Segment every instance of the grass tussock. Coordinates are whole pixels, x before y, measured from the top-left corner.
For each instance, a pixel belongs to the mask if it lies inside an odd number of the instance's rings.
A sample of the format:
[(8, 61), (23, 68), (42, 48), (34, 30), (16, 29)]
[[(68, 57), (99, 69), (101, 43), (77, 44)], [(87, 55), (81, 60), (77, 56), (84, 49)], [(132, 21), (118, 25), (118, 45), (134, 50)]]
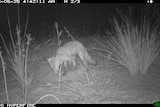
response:
[(3, 42), (4, 47), (6, 51), (7, 59), (9, 63), (8, 64), (9, 67), (14, 71), (16, 75), (15, 77), (21, 85), (22, 87), (23, 96), (24, 100), (23, 98), (24, 103), (26, 103), (27, 93), (27, 88), (29, 84), (27, 74), (27, 64), (28, 54), (29, 46), (31, 42), (32, 38), (29, 36), (31, 36), (30, 34), (26, 34), (27, 27), (28, 23), (28, 16), (29, 16), (28, 14), (26, 23), (23, 35), (22, 32), (20, 25), (20, 20), (18, 20), (19, 22), (17, 26), (16, 27), (16, 35), (13, 35), (11, 29), (10, 21), (9, 19), (9, 15), (8, 18), (8, 23), (10, 35), (11, 44), (7, 44), (8, 41), (5, 41), (2, 35), (0, 35), (1, 38)]
[(134, 75), (138, 73), (146, 74), (148, 69), (153, 62), (159, 58), (160, 51), (159, 46), (158, 36), (159, 36), (158, 26), (157, 26), (153, 28), (152, 29), (151, 24), (147, 18), (145, 17), (143, 21), (138, 25), (139, 24), (134, 24), (132, 20), (127, 17), (128, 16), (121, 15), (121, 21), (122, 23), (119, 22), (118, 19), (114, 18), (114, 31), (108, 31), (105, 36), (104, 36), (101, 38), (95, 37), (96, 41), (98, 42), (100, 46), (98, 49), (99, 50), (106, 54), (111, 54), (112, 58), (110, 59), (118, 64), (122, 65), (127, 68), (132, 75)]

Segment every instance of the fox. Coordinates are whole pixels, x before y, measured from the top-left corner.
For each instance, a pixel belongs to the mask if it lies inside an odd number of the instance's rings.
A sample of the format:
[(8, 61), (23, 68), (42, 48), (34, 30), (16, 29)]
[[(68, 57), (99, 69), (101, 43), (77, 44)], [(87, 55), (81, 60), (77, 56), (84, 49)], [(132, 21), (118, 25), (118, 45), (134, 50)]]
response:
[(57, 49), (56, 54), (51, 57), (47, 59), (51, 68), (54, 70), (55, 74), (58, 74), (60, 69), (60, 67), (65, 66), (63, 67), (67, 68), (67, 64), (72, 64), (74, 69), (75, 65), (76, 67), (76, 62), (75, 60), (77, 56), (79, 57), (82, 63), (82, 65), (85, 65), (83, 66), (88, 68), (89, 67), (88, 64), (95, 65), (96, 65), (96, 61), (91, 58), (91, 56), (89, 56), (89, 55), (86, 48), (85, 48), (81, 42), (77, 41), (70, 41), (64, 44), (64, 45)]

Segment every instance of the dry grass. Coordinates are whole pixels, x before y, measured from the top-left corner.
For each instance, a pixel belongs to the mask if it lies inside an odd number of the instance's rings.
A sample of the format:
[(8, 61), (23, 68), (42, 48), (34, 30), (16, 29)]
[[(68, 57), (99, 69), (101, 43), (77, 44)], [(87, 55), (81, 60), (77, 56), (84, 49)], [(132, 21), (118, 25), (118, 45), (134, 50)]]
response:
[(127, 16), (121, 15), (121, 19), (122, 23), (120, 23), (115, 17), (114, 20), (114, 32), (107, 32), (106, 35), (101, 38), (96, 37), (95, 40), (99, 43), (100, 47), (96, 50), (99, 50), (105, 53), (104, 55), (108, 54), (108, 53), (112, 55), (111, 60), (115, 62), (118, 64), (122, 65), (127, 68), (132, 75), (134, 75), (138, 73), (139, 72), (145, 74), (146, 74), (148, 69), (153, 62), (159, 58), (160, 49), (159, 48), (159, 44), (160, 42), (158, 40), (159, 33), (156, 26), (153, 30), (151, 27), (151, 24), (147, 18), (144, 18), (144, 19), (140, 25), (134, 24), (132, 20), (130, 20)]
[[(26, 102), (27, 94), (27, 88), (29, 84), (28, 82), (27, 71), (27, 66), (28, 52), (29, 46), (32, 39), (30, 36), (30, 34), (26, 34), (27, 27), (28, 23), (28, 20), (29, 14), (28, 14), (26, 23), (24, 31), (24, 33), (23, 35), (21, 29), (20, 24), (20, 20), (17, 21), (19, 22), (18, 25), (16, 27), (16, 35), (15, 40), (12, 34), (11, 27), (10, 23), (9, 16), (6, 18), (8, 18), (8, 22), (9, 30), (10, 34), (11, 44), (8, 45), (10, 46), (6, 46), (9, 44), (5, 43), (8, 42), (4, 40), (2, 35), (0, 35), (1, 38), (3, 42), (4, 47), (6, 51), (7, 56), (9, 63), (9, 67), (13, 69), (13, 70), (16, 74), (15, 78), (18, 80), (22, 87), (23, 92), (23, 96), (24, 100), (23, 98), (24, 103)], [(18, 18), (19, 20), (19, 15)], [(8, 14), (8, 10), (7, 13)], [(29, 81), (31, 81), (30, 79)]]
[[(2, 52), (0, 50), (0, 57), (2, 65), (3, 73), (4, 78), (5, 88), (6, 95), (7, 105), (9, 102), (9, 98), (8, 91), (7, 84), (6, 71), (5, 73), (6, 69), (6, 62), (5, 64), (4, 60), (2, 56)], [(1, 35), (1, 34), (0, 33), (0, 35)]]
[[(58, 90), (53, 92), (54, 93), (46, 94), (37, 100), (34, 104), (36, 104), (40, 102), (41, 100), (46, 98), (47, 97), (53, 97), (59, 104), (63, 104), (63, 98), (67, 98), (74, 99), (73, 101), (72, 99), (72, 103), (76, 103), (76, 104), (80, 103), (91, 104), (107, 103), (112, 104), (118, 104), (116, 103), (124, 104), (125, 102), (123, 99), (123, 97), (126, 93), (126, 91), (123, 91), (125, 87), (124, 85), (117, 83), (118, 79), (116, 77), (114, 72), (109, 72), (104, 75), (102, 72), (103, 71), (95, 71), (94, 74), (93, 71), (89, 71), (93, 73), (88, 73), (88, 78), (87, 76), (85, 73), (87, 72), (85, 71), (77, 71), (79, 74), (73, 72), (71, 73), (75, 76), (71, 78), (67, 78), (70, 80), (61, 80), (61, 86), (59, 92)], [(102, 73), (101, 76), (96, 75), (96, 73), (95, 72), (101, 72)], [(89, 81), (86, 79), (79, 78), (79, 76), (84, 77), (89, 79)], [(83, 70), (83, 67), (82, 69), (79, 70)], [(84, 72), (82, 73), (79, 72)], [(79, 79), (78, 81), (78, 77)], [(57, 88), (59, 88), (58, 86)]]
[[(79, 81), (70, 81), (72, 82), (66, 81), (62, 81), (63, 85), (61, 86), (63, 87), (60, 92), (61, 92), (60, 95), (68, 96), (74, 98), (76, 102), (74, 103), (78, 103), (93, 104), (103, 103), (110, 100), (106, 98), (111, 98), (118, 102), (111, 102), (111, 99), (109, 103), (124, 103), (123, 99), (120, 98), (121, 95), (125, 94), (125, 91), (122, 91), (124, 87), (122, 84), (118, 84), (116, 83), (117, 79), (115, 78), (114, 77), (114, 72), (107, 72), (109, 73), (103, 74), (103, 76), (105, 75), (106, 78), (102, 78), (97, 76), (96, 74), (92, 75), (85, 75), (85, 73), (83, 74), (87, 77), (85, 78), (88, 78), (85, 83), (83, 83)], [(93, 71), (89, 71), (92, 72), (93, 74)], [(97, 72), (99, 71), (94, 71)], [(89, 82), (88, 80), (89, 78)]]

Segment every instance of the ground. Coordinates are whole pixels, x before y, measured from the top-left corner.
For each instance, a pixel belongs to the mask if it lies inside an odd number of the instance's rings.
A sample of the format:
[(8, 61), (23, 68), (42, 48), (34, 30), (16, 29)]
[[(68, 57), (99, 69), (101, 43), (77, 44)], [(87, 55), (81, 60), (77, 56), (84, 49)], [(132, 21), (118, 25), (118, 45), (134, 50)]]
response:
[[(95, 51), (90, 49), (95, 46), (95, 42), (87, 42), (87, 40), (79, 40), (84, 44), (92, 58), (97, 61), (97, 65), (90, 70), (91, 74), (89, 74), (89, 77), (91, 84), (85, 86), (86, 82), (86, 79), (82, 79), (81, 84), (73, 82), (69, 80), (66, 82), (62, 82), (60, 91), (58, 94), (58, 75), (56, 75), (50, 67), (47, 61), (47, 58), (53, 55), (57, 47), (55, 44), (51, 44), (42, 49), (43, 48), (39, 49), (36, 44), (31, 45), (32, 48), (30, 49), (29, 54), (28, 69), (29, 83), (28, 88), (27, 103), (53, 103), (51, 104), (60, 103), (91, 103), (122, 104), (153, 104), (154, 101), (160, 100), (160, 72), (160, 66), (158, 61), (152, 64), (148, 70), (147, 74), (143, 75), (144, 74), (139, 74), (134, 76), (130, 74), (126, 68), (122, 66), (115, 66), (111, 65), (107, 67), (103, 56), (98, 55)], [(6, 71), (7, 83), (10, 103), (23, 103), (23, 99), (21, 86), (18, 82), (12, 69), (7, 68)], [(6, 98), (2, 68), (1, 66), (0, 83), (0, 103), (7, 103)], [(81, 66), (77, 72), (85, 70)], [(82, 78), (86, 77), (86, 75), (82, 75)], [(43, 99), (39, 100), (43, 95), (44, 97)], [(76, 73), (72, 75), (76, 76)], [(65, 87), (68, 86), (68, 89)], [(93, 72), (93, 76), (91, 76)], [(66, 79), (70, 79), (69, 77)]]

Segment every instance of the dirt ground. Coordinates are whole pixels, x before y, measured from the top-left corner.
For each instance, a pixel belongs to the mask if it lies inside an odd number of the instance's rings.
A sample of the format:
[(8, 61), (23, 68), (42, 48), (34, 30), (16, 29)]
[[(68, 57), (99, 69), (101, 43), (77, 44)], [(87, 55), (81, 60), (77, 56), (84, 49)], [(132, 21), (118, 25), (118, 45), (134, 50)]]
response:
[[(87, 78), (86, 73), (80, 71), (87, 71), (82, 67), (77, 66), (74, 72), (78, 72), (79, 74), (75, 73), (70, 75), (64, 79), (61, 83), (61, 87), (58, 93), (58, 75), (56, 75), (50, 67), (47, 61), (47, 58), (51, 57), (54, 53), (56, 49), (55, 45), (53, 44), (41, 50), (35, 50), (33, 47), (33, 50), (30, 50), (29, 57), (30, 59), (28, 63), (28, 75), (30, 80), (31, 80), (28, 86), (27, 103), (42, 103), (44, 104), (69, 103), (75, 104), (80, 103), (94, 103), (117, 104), (153, 104), (154, 101), (160, 100), (160, 67), (159, 62), (154, 63), (148, 70), (147, 74), (143, 75), (144, 74), (139, 74), (135, 76), (131, 75), (127, 69), (122, 66), (115, 66), (111, 65), (112, 61), (107, 67), (103, 56), (98, 55), (98, 54), (90, 49), (95, 45), (83, 41), (84, 45), (87, 46), (88, 51), (92, 58), (97, 61), (97, 65), (88, 70), (88, 79)], [(15, 73), (11, 69), (7, 68), (6, 71), (7, 82), (9, 97), (9, 103), (23, 103), (22, 89), (20, 85), (15, 77)], [(0, 103), (7, 103), (6, 98), (2, 68), (1, 66), (0, 88)], [(73, 82), (72, 79), (76, 79), (80, 82)], [(90, 82), (88, 86), (86, 85), (89, 79)], [(31, 46), (36, 48), (36, 45)]]

